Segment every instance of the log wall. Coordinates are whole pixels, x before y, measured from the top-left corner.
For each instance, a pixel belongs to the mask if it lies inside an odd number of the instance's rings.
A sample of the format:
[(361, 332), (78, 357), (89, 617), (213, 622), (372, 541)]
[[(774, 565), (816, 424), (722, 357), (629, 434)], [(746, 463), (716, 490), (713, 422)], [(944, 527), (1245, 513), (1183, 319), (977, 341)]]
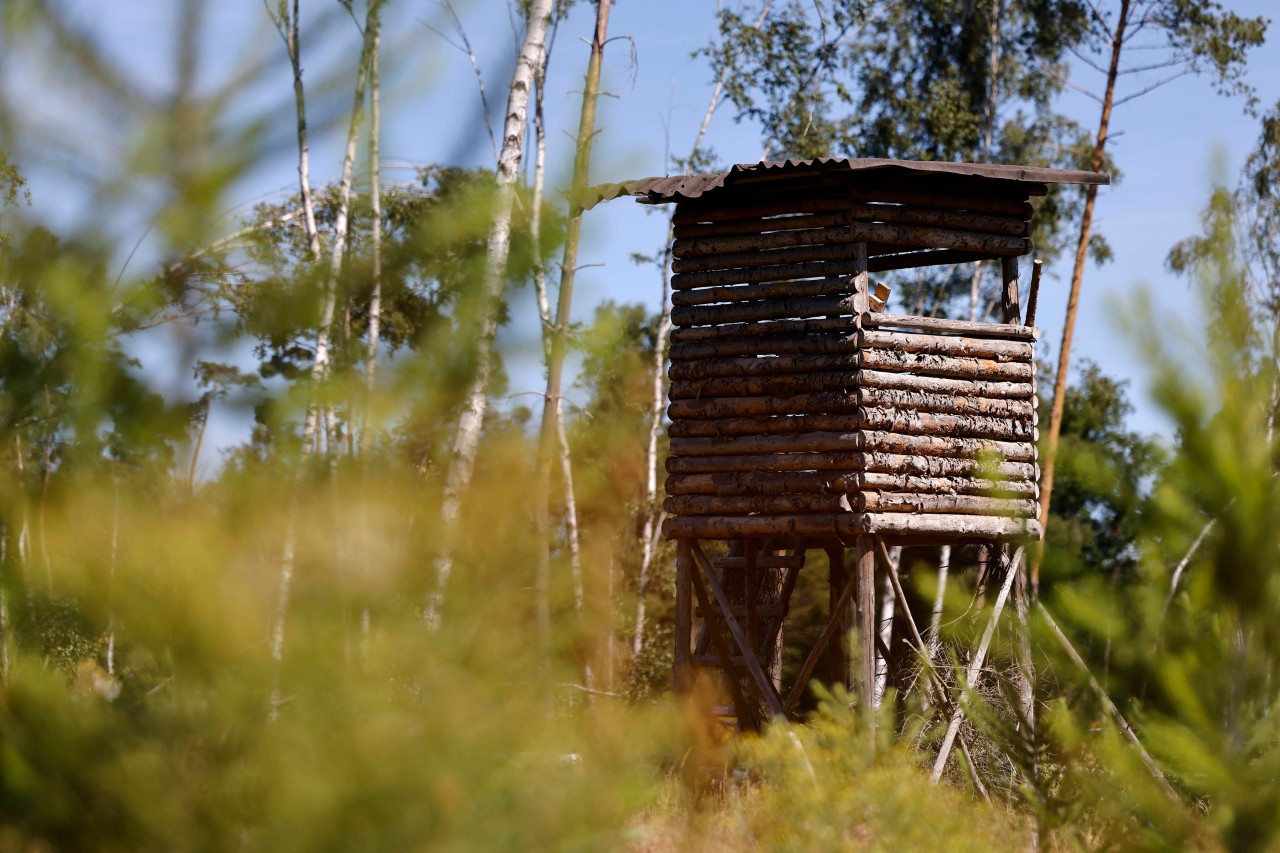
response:
[(716, 538), (791, 535), (847, 539), (876, 532), (897, 541), (1038, 537), (1034, 330), (1020, 325), (974, 323), (882, 314), (886, 291), (863, 283), (871, 271), (960, 259), (1016, 257), (1028, 251), (1025, 200), (986, 199), (971, 210), (955, 197), (907, 194), (890, 204), (874, 192), (836, 187), (797, 199), (736, 204), (682, 204), (675, 217), (668, 479), (664, 533), (670, 537)]

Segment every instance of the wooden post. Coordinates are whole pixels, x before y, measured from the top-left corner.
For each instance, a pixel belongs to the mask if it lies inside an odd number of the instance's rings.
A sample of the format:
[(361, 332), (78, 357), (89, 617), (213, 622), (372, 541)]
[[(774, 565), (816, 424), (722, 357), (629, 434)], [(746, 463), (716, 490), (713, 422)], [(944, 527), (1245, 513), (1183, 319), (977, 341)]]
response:
[(855, 614), (857, 642), (857, 686), (859, 699), (868, 727), (874, 730), (874, 699), (877, 623), (877, 614), (875, 588), (875, 553), (873, 540), (867, 536), (858, 539), (856, 571), (857, 581)]
[(676, 690), (682, 692), (688, 691), (692, 685), (692, 677), (690, 655), (692, 638), (691, 571), (692, 557), (688, 538), (677, 539), (676, 574), (676, 593), (674, 675)]
[(867, 247), (865, 242), (859, 242), (852, 245), (852, 258), (850, 262), (850, 268), (852, 272), (853, 298), (852, 312), (858, 317), (870, 311), (870, 281), (868, 271), (868, 262)]
[(847, 628), (842, 610), (848, 603), (840, 596), (847, 582), (843, 549), (829, 547), (826, 551), (829, 568), (829, 613), (831, 618), (836, 620), (835, 626), (836, 630), (834, 640), (828, 648), (829, 672), (829, 682), (848, 688), (848, 666), (845, 651), (845, 645)]
[(1016, 324), (1020, 322), (1020, 300), (1018, 276), (1018, 257), (1006, 257), (1001, 258), (1003, 284), (1002, 293), (1002, 322), (1009, 324)]

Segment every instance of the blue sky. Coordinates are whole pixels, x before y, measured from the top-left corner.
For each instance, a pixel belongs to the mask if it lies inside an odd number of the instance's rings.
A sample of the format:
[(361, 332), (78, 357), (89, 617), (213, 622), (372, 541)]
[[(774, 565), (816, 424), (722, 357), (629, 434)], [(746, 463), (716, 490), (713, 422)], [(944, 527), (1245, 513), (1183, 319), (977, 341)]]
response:
[[(1207, 81), (1188, 76), (1116, 110), (1111, 151), (1124, 173), (1123, 181), (1099, 193), (1096, 223), (1115, 251), (1114, 262), (1087, 271), (1073, 359), (1090, 358), (1112, 375), (1129, 380), (1136, 411), (1132, 424), (1142, 431), (1166, 431), (1166, 424), (1146, 397), (1144, 365), (1112, 318), (1139, 286), (1152, 289), (1159, 307), (1193, 318), (1190, 287), (1164, 270), (1164, 258), (1173, 243), (1196, 232), (1218, 158), (1230, 181), (1257, 138), (1257, 124), (1238, 101), (1216, 96)], [(30, 180), (35, 214), (64, 229), (87, 223), (122, 247), (143, 241), (133, 264), (145, 264), (154, 239), (145, 230), (161, 197), (153, 187), (111, 185), (122, 158), (136, 158), (147, 128), (133, 125), (130, 114), (85, 88), (75, 73), (42, 59), (53, 54), (35, 42), (4, 57), (3, 93), (24, 125), (5, 142)], [(714, 33), (716, 4), (710, 0), (620, 0), (613, 9), (605, 71), (593, 181), (610, 181), (666, 173), (666, 151), (688, 152), (707, 105), (712, 79), (704, 63), (689, 56)], [(384, 42), (384, 163), (397, 164), (444, 162), (482, 166), (493, 162), (470, 61), (427, 26), (449, 31), (437, 2), (394, 0)], [(212, 91), (238, 73), (262, 63), (262, 73), (229, 103), (228, 124), (260, 122), (261, 158), (230, 190), (228, 209), (296, 188), (291, 81), (282, 47), (259, 0), (219, 0), (206, 6), (196, 77), (202, 91)], [(581, 263), (594, 265), (579, 273), (574, 318), (585, 320), (600, 301), (642, 302), (656, 311), (660, 293), (656, 271), (631, 264), (630, 253), (656, 250), (666, 231), (661, 217), (626, 199), (592, 210), (585, 223)], [(181, 4), (175, 0), (73, 0), (64, 3), (74, 21), (150, 95), (163, 100), (172, 89), (176, 66), (174, 28)], [(337, 176), (358, 42), (354, 24), (340, 19), (303, 45), (313, 127), (313, 179), (319, 183)], [(547, 102), (552, 183), (566, 184), (594, 11), (580, 2), (555, 38)], [(458, 0), (455, 5), (478, 54), (495, 124), (499, 126), (516, 38), (506, 0)], [(532, 291), (516, 293), (513, 324), (500, 336), (517, 394), (541, 388)], [(1056, 356), (1070, 272), (1069, 259), (1060, 259), (1048, 271), (1041, 295), (1042, 357)], [(760, 157), (759, 131), (736, 123), (727, 104), (716, 113), (707, 140), (724, 162), (747, 162)], [(1248, 76), (1265, 107), (1280, 98), (1280, 42), (1253, 53)], [(189, 379), (165, 372), (173, 362), (158, 344), (141, 352), (160, 385), (181, 394)], [(1075, 94), (1064, 101), (1064, 110), (1092, 129), (1098, 106)], [(1274, 0), (1226, 0), (1225, 6), (1242, 14), (1274, 14)], [(304, 22), (337, 12), (337, 0), (303, 0)], [(215, 445), (236, 440), (243, 425), (227, 419), (215, 424)], [(1097, 89), (1096, 74), (1084, 68), (1078, 84)]]

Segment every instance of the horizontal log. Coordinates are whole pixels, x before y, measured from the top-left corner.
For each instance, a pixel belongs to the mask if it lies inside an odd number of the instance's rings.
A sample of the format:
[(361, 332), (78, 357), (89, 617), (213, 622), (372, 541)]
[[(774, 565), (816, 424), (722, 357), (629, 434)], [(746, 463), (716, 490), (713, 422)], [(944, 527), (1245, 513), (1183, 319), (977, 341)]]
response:
[(844, 316), (806, 319), (792, 319), (769, 322), (749, 322), (708, 327), (676, 328), (671, 331), (672, 343), (698, 342), (743, 336), (804, 335), (830, 333), (852, 334), (857, 328), (853, 317)]
[(1036, 446), (1029, 442), (1017, 442), (988, 439), (925, 435), (907, 435), (891, 432), (865, 429), (860, 432), (862, 449), (873, 452), (971, 459), (991, 457), (997, 460), (1031, 462), (1036, 459)]
[(922, 515), (899, 513), (869, 513), (862, 516), (860, 527), (863, 532), (874, 534), (895, 534), (916, 535), (942, 534), (959, 538), (1001, 540), (1034, 539), (1040, 537), (1041, 529), (1038, 520), (989, 516), (936, 514)]
[(720, 437), (710, 438), (670, 438), (670, 453), (674, 456), (701, 456), (803, 453), (845, 451), (861, 451), (970, 458), (988, 455), (1011, 461), (1034, 461), (1036, 448), (1032, 443), (931, 435), (907, 435), (893, 432), (865, 429), (850, 432), (814, 432), (778, 435)]
[(899, 251), (877, 254), (870, 257), (868, 263), (868, 271), (873, 273), (931, 266), (962, 264), (999, 257), (988, 253), (978, 252), (969, 252), (947, 249), (933, 249), (918, 251)]
[(1039, 477), (1039, 467), (1033, 463), (905, 454), (885, 452), (828, 452), (830, 453), (754, 454), (731, 456), (706, 456), (668, 457), (664, 466), (670, 475), (680, 474), (812, 472), (836, 472), (827, 476), (842, 473), (876, 472), (939, 477), (973, 476), (1012, 481), (1033, 481)]
[(662, 531), (665, 538), (689, 538), (722, 539), (767, 536), (802, 536), (840, 540), (858, 535), (863, 529), (858, 514), (844, 513), (803, 515), (734, 517), (669, 517), (663, 522)]
[(774, 201), (724, 205), (720, 199), (711, 200), (707, 198), (679, 203), (671, 220), (678, 231), (682, 226), (698, 223), (716, 223), (747, 220), (768, 217), (845, 211), (849, 201), (844, 193), (837, 191), (830, 195), (805, 196), (789, 195)]
[(765, 355), (817, 355), (855, 352), (858, 348), (858, 341), (855, 335), (814, 334), (810, 335), (761, 335), (730, 337), (724, 339), (675, 343), (669, 348), (669, 358), (674, 362), (733, 357)]
[(859, 353), (860, 365), (865, 368), (889, 372), (909, 372), (951, 378), (979, 379), (1030, 382), (1034, 377), (1034, 364), (1022, 362), (1001, 362), (994, 359), (947, 356), (882, 349), (864, 349)]
[(1034, 344), (1028, 341), (978, 337), (912, 333), (874, 329), (864, 329), (859, 334), (860, 346), (870, 349), (891, 349), (901, 351), (953, 356), (985, 358), (1003, 362), (1031, 362), (1034, 358)]
[(730, 418), (715, 420), (675, 420), (668, 426), (668, 434), (672, 437), (725, 437), (759, 435), (771, 435), (817, 431), (845, 431), (859, 429), (862, 423), (858, 414), (815, 414), (817, 415), (752, 418)]
[(769, 494), (846, 494), (855, 483), (853, 474), (830, 472), (788, 472), (757, 471), (702, 474), (670, 474), (664, 484), (668, 495), (746, 495)]
[(856, 411), (859, 407), (857, 396), (853, 392), (841, 390), (783, 397), (779, 396), (762, 396), (728, 397), (682, 400), (675, 400), (667, 408), (668, 417), (674, 422), (693, 419), (746, 418), (777, 415), (823, 414), (847, 413)]
[[(935, 514), (943, 513), (1032, 518), (1037, 514), (1038, 502), (1028, 499), (1010, 499), (971, 495), (868, 491), (857, 494), (855, 505), (862, 512), (893, 512)], [(712, 498), (716, 500), (738, 500), (735, 498)]]
[(864, 369), (859, 371), (855, 377), (856, 385), (860, 388), (867, 388), (950, 395), (957, 397), (989, 398), (1006, 400), (1032, 400), (1036, 393), (1034, 381), (995, 381), (926, 376)]
[(832, 371), (854, 372), (857, 368), (859, 359), (855, 353), (845, 354), (815, 355), (788, 355), (772, 357), (721, 358), (690, 361), (672, 361), (668, 371), (669, 378), (673, 380), (687, 380), (726, 377), (759, 376), (770, 376)]
[(832, 372), (756, 377), (740, 377), (699, 380), (675, 381), (670, 383), (668, 397), (672, 401), (717, 397), (742, 397), (772, 395), (785, 396), (815, 392), (847, 390), (853, 386), (852, 372)]
[(674, 307), (671, 312), (671, 322), (677, 326), (711, 325), (737, 322), (826, 316), (852, 313), (855, 306), (855, 296), (820, 296), (818, 297), (767, 300), (721, 305)]
[(674, 256), (684, 258), (707, 255), (768, 250), (794, 246), (857, 242), (872, 242), (904, 247), (950, 249), (987, 253), (999, 256), (1020, 256), (1030, 253), (1030, 240), (1020, 237), (1011, 237), (920, 225), (897, 225), (855, 222), (843, 227), (704, 238), (673, 241), (672, 249)]
[[(688, 274), (703, 277), (698, 290), (675, 290), (671, 295), (672, 306), (706, 305), (722, 302), (743, 302), (752, 300), (832, 295), (851, 295), (854, 285), (851, 277), (859, 271), (854, 261), (816, 262), (738, 270), (725, 270)], [(672, 277), (672, 287), (676, 286), (676, 276)]]
[(686, 457), (668, 456), (665, 464), (668, 474), (736, 472), (763, 472), (837, 471), (852, 472), (858, 470), (863, 463), (863, 454), (852, 452), (832, 452), (828, 453), (776, 453), (729, 456), (690, 456)]
[[(856, 243), (841, 243), (794, 247), (773, 251), (757, 251), (707, 255), (673, 259), (670, 267), (673, 273), (686, 274), (712, 270), (765, 266), (814, 261), (836, 261), (849, 260), (854, 257)], [(790, 223), (791, 228), (781, 230), (796, 230), (807, 228), (840, 226), (847, 222), (847, 216), (835, 216), (792, 218), (781, 220), (765, 220), (764, 223), (779, 222)], [(754, 231), (733, 230), (727, 223), (723, 232), (719, 232), (719, 226), (698, 226), (711, 229), (697, 236), (728, 236), (746, 233), (766, 232), (774, 229), (766, 227), (758, 228)], [(677, 230), (676, 239), (691, 235), (683, 235)]]
[[(998, 418), (1012, 418), (1035, 421), (1036, 411), (1034, 402), (1030, 399), (1006, 399), (969, 395), (961, 393), (937, 393), (889, 388), (859, 387), (856, 392), (858, 406), (868, 408), (890, 408), (961, 415), (980, 415)], [(900, 376), (903, 374), (886, 374), (890, 376)]]
[(976, 415), (961, 415), (914, 411), (906, 409), (861, 408), (857, 414), (858, 426), (864, 429), (883, 430), (914, 435), (921, 435), (999, 439), (1009, 441), (1038, 441), (1038, 433), (1031, 418), (998, 418)]
[[(849, 491), (915, 492), (927, 494), (978, 495), (990, 497), (1017, 498), (1037, 498), (1040, 492), (1034, 480), (996, 480), (978, 477), (941, 477), (885, 472), (868, 471), (852, 475), (824, 478), (829, 482), (847, 485)], [(692, 476), (726, 476), (722, 475), (687, 475)]]
[(853, 220), (894, 224), (921, 225), (1015, 237), (1026, 237), (1031, 232), (1026, 218), (1022, 218), (975, 212), (964, 212), (946, 209), (907, 204), (891, 204), (850, 201), (848, 211)]
[(855, 473), (827, 472), (798, 472), (784, 473), (759, 471), (703, 474), (674, 474), (667, 476), (664, 490), (670, 495), (844, 494), (865, 491), (875, 491), (1033, 498), (1039, 496), (1036, 484), (1030, 480), (1000, 480), (968, 476), (931, 476), (893, 472), (863, 471)]
[(814, 495), (810, 494), (792, 495), (778, 495), (710, 496), (670, 496), (665, 499), (663, 508), (669, 515), (772, 515), (819, 512), (852, 512), (848, 495)]
[(1001, 324), (872, 312), (862, 317), (862, 327), (867, 328), (895, 327), (971, 335), (977, 337), (1007, 338), (1018, 340), (1036, 340), (1039, 336), (1039, 329), (1017, 324)]
[(850, 187), (846, 197), (853, 201), (909, 204), (920, 207), (968, 211), (1006, 216), (1027, 220), (1032, 217), (1034, 208), (1026, 200), (1026, 194), (1019, 198), (977, 193), (954, 193), (939, 191), (904, 188), (866, 187)]

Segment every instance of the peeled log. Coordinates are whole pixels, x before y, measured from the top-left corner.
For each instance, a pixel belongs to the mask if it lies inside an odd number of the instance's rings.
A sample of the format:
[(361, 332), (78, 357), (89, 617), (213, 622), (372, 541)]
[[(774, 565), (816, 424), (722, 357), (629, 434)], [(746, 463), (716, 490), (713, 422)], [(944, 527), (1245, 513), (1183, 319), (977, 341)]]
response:
[(870, 534), (901, 534), (912, 535), (947, 534), (960, 538), (1009, 540), (1038, 538), (1041, 530), (1039, 522), (1034, 519), (1029, 519), (943, 514), (917, 515), (901, 513), (871, 513), (862, 516), (862, 530)]
[[(974, 477), (938, 477), (886, 472), (863, 472), (847, 478), (828, 478), (831, 483), (849, 486), (850, 491), (912, 492), (939, 495), (977, 495), (989, 497), (1021, 497), (1035, 499), (1038, 495), (1038, 488), (1033, 480), (997, 480)], [(672, 493), (669, 482), (668, 493)]]
[(1020, 256), (1030, 253), (1030, 240), (1020, 237), (1010, 237), (920, 225), (896, 225), (855, 222), (845, 227), (706, 238), (673, 241), (673, 255), (683, 258), (707, 255), (768, 250), (801, 245), (821, 245), (839, 243), (878, 243), (915, 248), (953, 249), (986, 253), (999, 256)]
[(708, 341), (741, 336), (806, 335), (828, 333), (853, 334), (857, 328), (853, 316), (779, 320), (771, 322), (751, 322), (705, 327), (673, 329), (671, 335), (673, 343)]
[[(756, 251), (673, 259), (671, 268), (673, 273), (683, 274), (707, 271), (815, 261), (850, 261), (854, 255), (852, 242), (836, 244), (799, 247), (792, 247), (772, 252)], [(704, 226), (717, 229), (723, 227), (724, 231), (707, 231), (704, 236), (752, 233), (773, 230), (767, 226), (771, 223), (788, 223), (791, 229), (839, 226), (847, 222), (847, 217), (832, 216), (828, 217), (809, 217), (762, 221), (763, 227), (757, 227), (752, 231), (733, 229), (728, 226)], [(676, 238), (690, 236), (677, 231)]]
[(716, 397), (743, 397), (773, 395), (792, 395), (815, 392), (849, 390), (853, 384), (852, 374), (845, 372), (832, 373), (818, 373), (757, 377), (724, 378), (690, 381), (673, 381), (670, 385), (668, 397), (674, 401)]
[(927, 376), (862, 369), (853, 378), (859, 387), (954, 395), (958, 397), (979, 397), (999, 399), (1032, 399), (1035, 395), (1035, 384), (1030, 381), (993, 381)]
[(727, 323), (846, 314), (852, 314), (855, 296), (818, 296), (820, 297), (780, 299), (709, 306), (681, 306), (672, 308), (671, 315), (673, 324), (680, 326), (713, 325)]
[(1030, 232), (1029, 222), (1024, 218), (971, 212), (967, 212), (900, 204), (878, 204), (851, 201), (848, 210), (854, 220), (862, 221), (931, 226), (1015, 237), (1027, 237)]
[(1036, 454), (1035, 444), (1027, 442), (1014, 442), (985, 439), (919, 435), (904, 435), (892, 432), (865, 430), (860, 433), (863, 449), (872, 452), (881, 452), (912, 455), (939, 456), (966, 459), (975, 459), (985, 456), (1011, 461), (1034, 461)]
[[(1014, 418), (1034, 421), (1036, 413), (1032, 400), (1020, 400), (1000, 399), (987, 397), (870, 387), (860, 387), (856, 393), (859, 405), (866, 408), (891, 408), (962, 415), (982, 415), (999, 418)], [(887, 374), (894, 377), (900, 374)]]
[(881, 492), (872, 491), (859, 493), (856, 506), (863, 511), (867, 511), (938, 514), (945, 513), (1034, 518), (1038, 507), (1036, 501), (1028, 499), (1007, 499), (970, 495)]
[(765, 396), (729, 397), (672, 401), (668, 408), (668, 416), (674, 422), (686, 419), (708, 419), (800, 414), (842, 413), (855, 412), (859, 406), (856, 394), (849, 391), (834, 391), (799, 395), (787, 397)]
[[(850, 295), (854, 284), (848, 276), (858, 271), (854, 261), (761, 267), (747, 270), (720, 270), (695, 275), (706, 276), (708, 286), (698, 290), (676, 290), (671, 296), (673, 306), (703, 305), (724, 302), (744, 302), (754, 300), (831, 295)], [(802, 281), (795, 279), (812, 279), (816, 276), (828, 277)], [(765, 282), (760, 284), (752, 284), (748, 282)]]
[(717, 420), (677, 420), (672, 422), (667, 431), (672, 438), (702, 437), (723, 437), (782, 434), (815, 431), (829, 431), (854, 430), (859, 428), (860, 420), (857, 414), (833, 415), (822, 415), (751, 418), (733, 418)]
[(1028, 381), (1034, 378), (1034, 365), (1027, 363), (1003, 363), (990, 359), (944, 356), (891, 350), (865, 349), (860, 353), (861, 365), (865, 368), (894, 372), (924, 373), (928, 375), (956, 378)]
[(668, 355), (673, 362), (743, 356), (852, 353), (858, 350), (857, 338), (851, 335), (763, 335), (732, 337), (721, 339), (672, 344)]
[(821, 452), (847, 450), (970, 458), (989, 455), (1012, 461), (1031, 461), (1036, 457), (1034, 444), (986, 439), (927, 435), (905, 435), (893, 432), (865, 430), (850, 432), (815, 432), (779, 435), (703, 438), (671, 438), (670, 453), (674, 456), (706, 456), (772, 453)]
[(827, 472), (761, 472), (738, 472), (703, 474), (673, 474), (668, 476), (665, 485), (667, 495), (750, 495), (781, 494), (820, 494), (824, 495), (845, 494), (854, 482), (851, 478), (856, 475)]
[(996, 461), (878, 452), (868, 452), (861, 455), (857, 470), (870, 474), (877, 473), (893, 476), (913, 475), (931, 477), (966, 477), (973, 476), (1010, 482), (1033, 482), (1039, 477), (1039, 469), (1034, 463), (1005, 461)]
[(856, 354), (835, 354), (831, 355), (805, 355), (758, 358), (726, 358), (689, 361), (672, 361), (668, 373), (671, 380), (686, 380), (733, 377), (769, 376), (846, 370), (852, 372), (859, 365)]
[(669, 539), (679, 538), (727, 539), (745, 537), (776, 536), (806, 536), (841, 540), (858, 535), (861, 531), (860, 517), (851, 513), (781, 516), (723, 517), (669, 517), (662, 525), (663, 536)]
[(761, 454), (757, 455), (667, 457), (666, 470), (671, 474), (684, 474), (790, 472), (831, 472), (842, 473), (875, 472), (940, 477), (978, 476), (983, 478), (1013, 481), (1035, 481), (1039, 475), (1039, 468), (1034, 463), (972, 459), (879, 452), (830, 452), (826, 453)]
[(669, 474), (734, 472), (750, 473), (754, 472), (839, 471), (851, 472), (858, 470), (863, 461), (863, 454), (852, 452), (830, 452), (826, 453), (790, 453), (726, 456), (691, 456), (685, 457), (669, 456), (666, 461), (666, 468)]
[(863, 329), (859, 335), (860, 346), (870, 349), (888, 349), (908, 352), (992, 359), (1003, 362), (1031, 362), (1034, 357), (1034, 343), (1027, 341), (985, 338), (970, 335), (962, 336), (949, 336)]
[(824, 512), (851, 512), (849, 498), (845, 495), (782, 495), (710, 496), (670, 496), (665, 499), (663, 509), (671, 515), (719, 515), (778, 514)]
[(899, 409), (864, 408), (859, 410), (859, 427), (866, 429), (883, 430), (918, 435), (983, 438), (1019, 441), (1037, 441), (1038, 435), (1031, 418), (996, 418), (973, 415), (942, 414)]
[(862, 318), (862, 325), (867, 328), (893, 327), (910, 328), (951, 333), (972, 335), (978, 337), (996, 337), (1031, 341), (1039, 338), (1039, 329), (1018, 324), (1000, 324), (870, 312)]
[(842, 211), (847, 208), (847, 197), (842, 193), (825, 196), (791, 197), (763, 203), (728, 205), (684, 201), (678, 205), (672, 219), (678, 234), (683, 226), (704, 222), (714, 223), (807, 213)]

